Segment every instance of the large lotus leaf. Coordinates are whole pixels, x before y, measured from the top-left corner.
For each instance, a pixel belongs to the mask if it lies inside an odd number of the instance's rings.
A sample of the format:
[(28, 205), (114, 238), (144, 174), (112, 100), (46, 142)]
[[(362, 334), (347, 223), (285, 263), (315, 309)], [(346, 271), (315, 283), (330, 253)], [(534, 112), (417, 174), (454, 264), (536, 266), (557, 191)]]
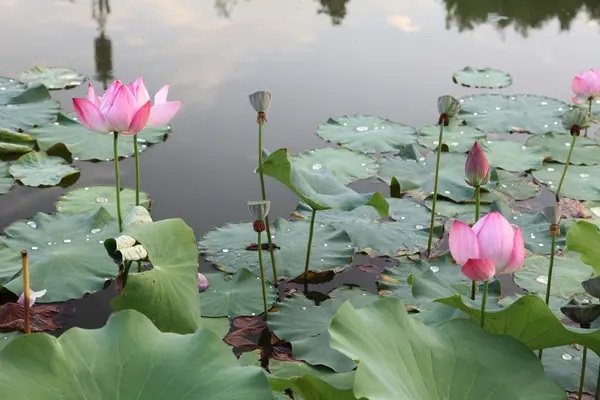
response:
[[(57, 202), (57, 211), (63, 214), (82, 214), (92, 212), (96, 212), (100, 209), (104, 209), (117, 219), (116, 198), (115, 186), (93, 186), (75, 189), (60, 197)], [(135, 190), (129, 189), (122, 189), (120, 195), (122, 209), (125, 216), (128, 210), (135, 205)], [(148, 209), (150, 202), (150, 198), (145, 192), (140, 192), (140, 205)]]
[(379, 167), (375, 159), (367, 155), (361, 154), (342, 148), (331, 148), (320, 148), (301, 153), (290, 157), (290, 161), (299, 168), (309, 170), (317, 171), (324, 170), (332, 173), (344, 184), (348, 184), (356, 180), (369, 178), (377, 174)]
[[(547, 349), (543, 351), (543, 356), (542, 361), (547, 374), (558, 383), (567, 391), (577, 392), (579, 387), (583, 350), (582, 348), (576, 349), (572, 346), (562, 346), (560, 347)], [(600, 358), (592, 351), (588, 351), (587, 355), (585, 380), (584, 383), (584, 391), (588, 393), (594, 393), (596, 389), (598, 371)]]
[[(448, 126), (444, 127), (443, 138), (443, 144), (447, 145), (449, 151), (464, 153), (470, 150), (474, 142), (486, 136), (485, 132), (475, 128), (458, 124), (456, 120), (452, 120)], [(422, 128), (419, 132), (418, 143), (432, 150), (437, 150), (439, 142), (439, 135), (440, 125), (429, 125)]]
[(62, 67), (40, 66), (35, 66), (19, 74), (19, 81), (29, 84), (44, 84), (48, 89), (53, 90), (71, 88), (78, 86), (87, 80), (87, 77), (70, 68)]
[(0, 351), (14, 339), (18, 337), (24, 335), (19, 331), (14, 331), (10, 332), (6, 332), (0, 333)]
[(406, 399), (464, 399), (481, 400), (532, 399), (563, 400), (565, 395), (562, 389), (546, 375), (536, 356), (517, 340), (503, 336), (488, 335), (472, 322), (464, 319), (456, 319), (437, 326), (427, 326), (407, 314), (401, 301), (394, 298), (384, 298), (363, 309), (356, 309), (349, 303), (344, 304), (333, 319), (330, 329), (332, 347), (355, 359), (360, 360), (355, 378), (354, 392), (357, 397), (373, 400)]
[[(210, 288), (200, 293), (200, 298), (202, 306), (202, 315), (206, 317), (220, 317), (225, 316), (233, 318), (244, 315), (257, 315), (264, 312), (261, 284), (260, 279), (246, 269), (240, 269), (233, 274), (214, 273), (208, 274), (204, 274), (210, 283)], [(267, 303), (269, 310), (277, 297), (276, 291), (273, 286), (266, 282)], [(264, 252), (265, 258), (268, 258), (268, 252)]]
[(71, 166), (61, 157), (51, 156), (38, 152), (29, 152), (21, 157), (10, 165), (9, 172), (15, 179), (28, 186), (51, 186), (58, 185), (64, 178), (75, 174), (79, 174), (79, 170)]
[[(379, 219), (379, 214), (370, 206), (361, 206), (351, 211), (329, 210), (321, 211), (316, 214), (316, 222), (322, 224), (328, 224), (336, 228), (347, 232), (355, 247), (360, 251), (364, 251), (374, 256), (393, 256), (416, 253), (427, 244), (429, 220), (430, 214), (425, 207), (405, 199), (386, 198), (390, 206), (390, 219)], [(310, 220), (311, 211), (309, 207), (302, 203), (296, 209), (295, 215), (306, 220)]]
[[(87, 129), (75, 119), (62, 114), (58, 114), (57, 121), (52, 124), (29, 130), (28, 133), (37, 140), (38, 145), (43, 152), (58, 144), (64, 144), (72, 154), (75, 160), (95, 160), (108, 161), (114, 159), (113, 148), (113, 135), (94, 132)], [(148, 146), (144, 143), (154, 144), (164, 140), (165, 136), (170, 133), (170, 127), (150, 127), (143, 130), (137, 135), (137, 139), (140, 144), (139, 149), (143, 150)], [(120, 137), (118, 144), (118, 153), (121, 158), (134, 155), (134, 146), (132, 137)]]
[(71, 329), (58, 338), (45, 334), (29, 334), (14, 340), (0, 351), (0, 364), (3, 372), (0, 377), (0, 389), (5, 397), (15, 399), (34, 398), (47, 400), (118, 399), (156, 400), (160, 399), (261, 400), (272, 398), (270, 387), (261, 369), (256, 367), (242, 367), (226, 344), (206, 328), (189, 335), (179, 335), (162, 333), (154, 327), (151, 321), (135, 311), (123, 311), (112, 315), (105, 327), (95, 330)]
[(526, 131), (532, 133), (544, 133), (554, 130), (562, 126), (562, 115), (570, 108), (568, 104), (559, 100), (542, 96), (522, 94), (524, 95), (478, 94), (460, 98), (461, 108), (459, 117), (465, 120), (467, 124), (487, 132), (500, 133), (506, 133), (516, 131)]
[[(552, 276), (551, 295), (567, 299), (572, 295), (578, 293), (585, 293), (585, 292), (580, 282), (590, 278), (592, 272), (589, 267), (575, 257), (569, 257), (555, 256)], [(549, 258), (538, 256), (526, 258), (524, 266), (515, 273), (515, 282), (521, 287), (532, 293), (536, 293), (543, 296), (547, 291)]]
[(35, 140), (31, 136), (24, 133), (17, 132), (9, 129), (0, 128), (0, 154), (23, 154), (32, 151), (35, 145)]
[(22, 284), (21, 275), (14, 276), (14, 272), (20, 270), (20, 263), (14, 263), (14, 258), (24, 249), (29, 251), (30, 285), (33, 290), (47, 289), (46, 295), (38, 299), (39, 303), (64, 301), (81, 297), (85, 294), (101, 290), (107, 280), (115, 277), (119, 269), (106, 256), (102, 242), (107, 236), (115, 234), (117, 229), (113, 219), (107, 212), (101, 210), (93, 214), (67, 215), (38, 213), (30, 221), (17, 221), (5, 229), (5, 237), (0, 238), (0, 264), (15, 266), (13, 272), (3, 270), (1, 280), (8, 278), (7, 289), (18, 295), (22, 292)]
[[(471, 224), (474, 223), (475, 213), (475, 201), (473, 200), (468, 202), (458, 203), (438, 199), (436, 203), (436, 214), (444, 217), (462, 220)], [(484, 214), (489, 212), (489, 203), (483, 203), (483, 199), (487, 195), (482, 193), (482, 204), (480, 204), (480, 213)], [(432, 199), (428, 198), (425, 202), (426, 207), (431, 211), (432, 205)]]
[[(568, 169), (560, 193), (561, 197), (573, 198), (579, 200), (600, 200), (600, 176), (598, 173), (598, 168), (594, 166), (585, 166), (571, 165)], [(534, 178), (540, 182), (545, 184), (552, 192), (556, 192), (564, 168), (563, 164), (546, 163), (542, 169), (533, 172)]]
[(460, 70), (455, 72), (452, 77), (453, 82), (466, 87), (481, 88), (487, 88), (492, 89), (509, 87), (512, 83), (512, 79), (511, 75), (503, 71), (491, 68), (484, 68), (480, 69), (469, 66), (467, 66)]
[(40, 84), (34, 85), (30, 87), (13, 79), (0, 77), (0, 128), (11, 129), (26, 129), (47, 123), (55, 118), (60, 109), (60, 103), (52, 98), (47, 88)]
[(595, 117), (600, 120), (600, 99), (597, 99), (593, 102), (592, 107), (592, 115), (593, 113)]
[(580, 253), (581, 261), (586, 264), (592, 267), (595, 276), (600, 275), (600, 233), (597, 225), (586, 221), (576, 221), (567, 232), (567, 244), (568, 250)]
[[(224, 225), (206, 234), (199, 244), (200, 251), (208, 261), (213, 263), (220, 269), (226, 272), (231, 273), (243, 268), (250, 269), (257, 277), (259, 273), (258, 255), (256, 250), (247, 250), (250, 245), (257, 242), (257, 234), (253, 231), (251, 222)], [(279, 276), (294, 278), (304, 273), (306, 255), (306, 250), (310, 223), (302, 221), (292, 222), (279, 218), (274, 223), (271, 233), (273, 237), (271, 242), (278, 247), (274, 252), (277, 267)], [(328, 225), (315, 224), (311, 254), (310, 270), (314, 272), (343, 268), (349, 264), (354, 253), (352, 242), (346, 232), (338, 230)], [(272, 270), (270, 258), (266, 250), (263, 258), (265, 273), (272, 280)], [(266, 243), (266, 233), (262, 234), (262, 243)]]
[[(568, 134), (552, 133), (541, 134), (534, 136), (527, 140), (527, 148), (536, 152), (544, 155), (546, 161), (553, 161), (561, 163), (565, 163), (569, 152), (572, 141), (572, 137)], [(595, 165), (600, 163), (600, 145), (591, 139), (582, 136), (577, 138), (570, 162), (570, 164), (581, 165)]]
[(496, 188), (497, 191), (506, 195), (515, 200), (527, 200), (538, 196), (541, 192), (541, 187), (528, 178), (521, 177), (516, 174), (502, 170), (497, 170), (498, 180), (499, 182)]
[(264, 173), (282, 183), (295, 193), (307, 204), (315, 210), (323, 210), (333, 208), (344, 210), (351, 210), (365, 204), (370, 205), (378, 211), (381, 217), (387, 217), (388, 206), (381, 193), (369, 194), (361, 194), (345, 186), (333, 173), (328, 171), (304, 168), (292, 162), (286, 148), (271, 153), (263, 162), (260, 167)]
[[(543, 299), (535, 295), (526, 295), (504, 308), (486, 312), (484, 327), (488, 333), (512, 336), (524, 343), (532, 350), (551, 348), (565, 345), (578, 344), (588, 347), (596, 353), (600, 353), (600, 330), (575, 328), (565, 326), (546, 304)], [(471, 304), (466, 304), (464, 299), (459, 294), (446, 298), (441, 298), (436, 301), (459, 309), (470, 316), (475, 322), (480, 323), (481, 311), (479, 307), (475, 307)]]
[(0, 161), (0, 194), (7, 193), (13, 187), (14, 181), (12, 177), (9, 172), (9, 166), (7, 163)]
[[(140, 273), (130, 273), (123, 291), (110, 303), (116, 310), (133, 309), (149, 317), (162, 332), (191, 333), (202, 327), (198, 289), (198, 258), (195, 238), (192, 230), (182, 219), (168, 219), (162, 221), (129, 225), (123, 233), (136, 239), (148, 251), (148, 258), (154, 268)], [(116, 248), (114, 239), (108, 239), (104, 244), (109, 254)]]
[(505, 170), (518, 172), (534, 170), (542, 167), (544, 158), (544, 154), (540, 152), (535, 148), (530, 148), (518, 142), (505, 140), (487, 140), (485, 141), (480, 141), (487, 158), (491, 166)]
[[(402, 193), (413, 190), (418, 190), (427, 197), (433, 193), (435, 176), (436, 154), (433, 154), (428, 157), (417, 160), (409, 159), (404, 159), (400, 157), (385, 157), (380, 161), (381, 169), (379, 176), (386, 184), (391, 184), (391, 178), (395, 177), (400, 184), (400, 188)], [(466, 155), (455, 153), (442, 153), (439, 175), (439, 186), (438, 191), (439, 195), (458, 202), (468, 200), (474, 197), (474, 189), (465, 182), (464, 167), (466, 160)]]
[(413, 127), (375, 116), (363, 115), (346, 115), (338, 117), (331, 118), (325, 123), (320, 125), (317, 130), (317, 135), (326, 140), (343, 146), (349, 149), (366, 153), (376, 153), (397, 151), (406, 145), (415, 143), (416, 139), (416, 131)]
[(379, 297), (359, 289), (340, 288), (330, 293), (331, 299), (323, 302), (317, 307), (312, 301), (300, 294), (296, 294), (292, 297), (284, 300), (278, 304), (279, 311), (269, 315), (268, 326), (279, 338), (289, 341), (292, 345), (292, 354), (295, 359), (305, 361), (313, 365), (320, 365), (328, 367), (338, 372), (346, 372), (352, 370), (356, 365), (352, 360), (338, 351), (331, 348), (329, 344), (330, 340), (328, 330), (332, 318), (342, 304), (348, 300), (357, 307), (365, 306)]

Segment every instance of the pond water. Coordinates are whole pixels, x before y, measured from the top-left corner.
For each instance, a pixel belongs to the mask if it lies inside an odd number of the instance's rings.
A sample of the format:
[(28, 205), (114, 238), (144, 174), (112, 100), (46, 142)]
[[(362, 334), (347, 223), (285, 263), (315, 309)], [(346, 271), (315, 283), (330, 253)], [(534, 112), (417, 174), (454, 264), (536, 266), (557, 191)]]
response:
[[(600, 5), (591, 0), (542, 2), (535, 0), (421, 0), (417, 1), (399, 0), (205, 0), (122, 0), (114, 3), (107, 0), (0, 0), (2, 76), (14, 76), (34, 65), (67, 65), (93, 78), (91, 83), (99, 90), (115, 77), (129, 82), (142, 74), (151, 93), (167, 82), (171, 85), (170, 98), (184, 101), (184, 106), (173, 122), (173, 135), (141, 156), (143, 189), (153, 197), (152, 211), (155, 219), (182, 217), (194, 230), (198, 239), (213, 227), (232, 221), (249, 219), (245, 201), (260, 198), (258, 179), (252, 172), (256, 164), (256, 134), (255, 113), (248, 103), (248, 94), (258, 90), (270, 90), (274, 97), (265, 132), (265, 148), (289, 147), (293, 153), (327, 144), (313, 134), (317, 126), (331, 116), (356, 113), (374, 114), (418, 127), (437, 122), (436, 98), (444, 93), (459, 96), (475, 91), (452, 84), (451, 73), (467, 65), (499, 68), (513, 74), (514, 84), (506, 90), (512, 93), (536, 93), (569, 101), (571, 77), (585, 69), (598, 66), (597, 46), (600, 29)], [(0, 228), (40, 211), (52, 212), (57, 198), (67, 190), (61, 188), (39, 189), (20, 187), (0, 197)], [(112, 163), (78, 163), (83, 174), (72, 188), (113, 183)], [(296, 197), (279, 183), (267, 181), (273, 216), (287, 216), (296, 205)], [(54, 94), (69, 111), (72, 97), (81, 97), (85, 87)], [(133, 160), (122, 161), (124, 186), (134, 187)], [(81, 304), (93, 313), (108, 309), (104, 301), (90, 300)], [(101, 326), (84, 311), (79, 326)]]

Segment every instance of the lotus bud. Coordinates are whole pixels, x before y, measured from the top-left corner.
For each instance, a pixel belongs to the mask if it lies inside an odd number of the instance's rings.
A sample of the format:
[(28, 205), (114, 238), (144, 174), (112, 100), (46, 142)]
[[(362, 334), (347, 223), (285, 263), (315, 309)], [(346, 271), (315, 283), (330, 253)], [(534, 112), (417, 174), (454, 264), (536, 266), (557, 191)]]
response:
[(491, 170), (490, 165), (479, 143), (474, 141), (474, 144), (469, 152), (465, 166), (466, 182), (471, 186), (475, 187), (487, 184), (489, 182)]
[(252, 106), (258, 114), (257, 119), (257, 123), (262, 123), (266, 122), (266, 112), (270, 106), (272, 96), (270, 92), (263, 91), (259, 91), (250, 95), (249, 99)]
[(270, 208), (270, 201), (252, 201), (247, 203), (250, 212), (254, 219), (253, 225), (253, 229), (257, 232), (263, 232), (266, 228), (265, 224), (265, 220), (268, 215)]
[(210, 282), (208, 280), (203, 274), (199, 273), (198, 274), (198, 290), (201, 292), (205, 290), (210, 286)]
[[(30, 289), (29, 292), (29, 306), (32, 307), (35, 303), (37, 299), (45, 295), (47, 291), (45, 289), (40, 291), (34, 291)], [(17, 301), (17, 304), (24, 306), (25, 299), (24, 298), (24, 293), (22, 293), (19, 297)]]
[(600, 304), (593, 304), (580, 302), (575, 299), (571, 299), (566, 305), (560, 308), (561, 312), (574, 322), (578, 323), (581, 328), (585, 328), (589, 329), (591, 327), (591, 323), (595, 321), (600, 315)]
[(581, 129), (588, 128), (591, 124), (591, 119), (588, 110), (583, 108), (574, 108), (574, 109), (567, 111), (563, 116), (562, 120), (564, 129), (569, 130), (571, 135), (579, 136)]
[(440, 115), (438, 122), (439, 125), (443, 124), (448, 127), (450, 118), (453, 118), (457, 116), (460, 110), (460, 104), (458, 100), (451, 96), (446, 95), (438, 98), (438, 111)]
[(561, 210), (560, 203), (556, 202), (551, 206), (544, 208), (543, 212), (546, 217), (550, 223), (549, 232), (550, 237), (556, 237), (560, 235), (560, 228)]
[(582, 282), (582, 285), (586, 292), (592, 296), (597, 297), (595, 298), (600, 298), (600, 276), (593, 278)]

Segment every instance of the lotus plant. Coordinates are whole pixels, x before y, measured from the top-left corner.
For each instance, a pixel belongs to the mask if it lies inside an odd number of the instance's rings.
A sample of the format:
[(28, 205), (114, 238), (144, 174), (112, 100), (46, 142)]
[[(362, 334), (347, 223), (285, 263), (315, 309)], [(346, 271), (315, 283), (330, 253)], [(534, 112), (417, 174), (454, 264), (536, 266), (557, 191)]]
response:
[(30, 313), (30, 309), (35, 303), (36, 299), (45, 295), (47, 290), (36, 291), (32, 291), (30, 287), (29, 267), (27, 250), (21, 250), (22, 272), (23, 291), (16, 302), (24, 308), (24, 319), (25, 333), (31, 333)]
[(73, 103), (76, 114), (84, 126), (93, 131), (105, 134), (113, 133), (113, 145), (117, 210), (120, 232), (123, 228), (120, 199), (120, 181), (118, 151), (118, 136), (133, 136), (136, 161), (136, 204), (139, 205), (139, 153), (137, 141), (137, 134), (148, 125), (163, 125), (169, 122), (181, 106), (181, 102), (170, 102), (166, 100), (169, 88), (166, 84), (154, 97), (154, 107), (150, 102), (149, 95), (140, 76), (135, 82), (125, 86), (121, 81), (117, 80), (107, 88), (103, 96), (98, 96), (90, 84), (86, 98), (74, 98)]
[(431, 250), (433, 236), (438, 189), (439, 173), (440, 162), (442, 150), (443, 132), (445, 126), (448, 126), (451, 118), (455, 118), (460, 110), (460, 103), (452, 96), (445, 95), (438, 98), (438, 111), (440, 115), (438, 121), (438, 125), (440, 126), (437, 152), (433, 199), (432, 205), (431, 216), (427, 249), (427, 253), (430, 254)]
[[(579, 74), (572, 79), (572, 89), (575, 95), (572, 99), (573, 102), (578, 105), (587, 105), (588, 114), (591, 113), (592, 104), (595, 99), (600, 98), (600, 70), (591, 69)], [(587, 128), (585, 132), (585, 137), (587, 137)]]
[(470, 281), (484, 281), (484, 290), (481, 309), (481, 326), (484, 327), (485, 311), (489, 280), (495, 275), (510, 274), (521, 268), (524, 262), (525, 254), (524, 242), (520, 228), (510, 224), (498, 211), (487, 214), (471, 227), (462, 221), (454, 220), (449, 235), (449, 245), (452, 256), (458, 264), (462, 266), (461, 271)]
[[(258, 165), (261, 166), (263, 162), (262, 127), (267, 121), (266, 116), (266, 112), (270, 106), (272, 96), (271, 93), (264, 91), (259, 91), (250, 95), (249, 99), (252, 106), (257, 113), (257, 117), (256, 121), (258, 125)], [(272, 244), (272, 240), (268, 216), (265, 216), (265, 223), (270, 256), (275, 286), (278, 282), (278, 278), (275, 259), (274, 256), (274, 248)], [(264, 179), (264, 174), (261, 168), (259, 168), (259, 173), (261, 189), (261, 198), (263, 202), (267, 201)]]
[(260, 271), (261, 284), (262, 288), (262, 293), (264, 308), (264, 318), (267, 319), (268, 311), (266, 291), (266, 282), (265, 278), (262, 254), (262, 234), (266, 229), (267, 224), (266, 221), (270, 208), (270, 201), (253, 201), (248, 203), (248, 208), (254, 219), (253, 226), (254, 231), (257, 232), (257, 247)]

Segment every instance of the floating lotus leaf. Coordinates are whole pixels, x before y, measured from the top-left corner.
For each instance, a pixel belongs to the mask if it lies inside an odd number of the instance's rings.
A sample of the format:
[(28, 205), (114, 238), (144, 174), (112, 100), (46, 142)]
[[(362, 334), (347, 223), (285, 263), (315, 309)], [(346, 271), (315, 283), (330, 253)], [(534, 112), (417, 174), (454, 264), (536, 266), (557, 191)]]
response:
[[(547, 374), (567, 391), (577, 392), (579, 387), (583, 348), (576, 349), (571, 346), (561, 346), (544, 350), (542, 361)], [(600, 360), (594, 352), (588, 351), (587, 355), (585, 381), (584, 382), (584, 391), (588, 393), (594, 393), (596, 389), (597, 376)]]
[(379, 167), (375, 159), (367, 155), (361, 154), (342, 148), (317, 148), (319, 149), (310, 150), (290, 157), (290, 161), (299, 168), (316, 171), (324, 170), (330, 172), (340, 180), (344, 184), (348, 184), (356, 180), (369, 178), (377, 174)]
[(469, 66), (466, 67), (454, 73), (452, 77), (453, 82), (466, 87), (481, 88), (487, 88), (492, 89), (509, 87), (512, 83), (512, 78), (510, 74), (493, 68), (486, 68), (480, 69)]
[(102, 243), (105, 238), (116, 233), (116, 225), (112, 217), (104, 209), (93, 214), (67, 215), (38, 213), (29, 221), (17, 221), (5, 229), (5, 237), (0, 238), (0, 265), (13, 266), (7, 270), (3, 269), (0, 281), (9, 280), (5, 287), (17, 295), (22, 292), (21, 274), (15, 275), (20, 269), (20, 263), (14, 261), (22, 249), (29, 250), (29, 257), (31, 288), (35, 290), (47, 289), (46, 295), (38, 299), (37, 303), (56, 302), (83, 297), (87, 293), (91, 293), (102, 289), (106, 281), (115, 277), (118, 271), (117, 266), (107, 257)]
[(9, 172), (9, 166), (7, 163), (0, 161), (0, 194), (7, 193), (13, 187), (14, 181), (12, 177)]
[[(485, 138), (486, 133), (478, 129), (458, 124), (455, 120), (451, 120), (450, 124), (444, 128), (443, 137), (443, 144), (447, 146), (449, 151), (464, 153), (469, 151), (473, 145), (473, 143), (479, 139)], [(432, 150), (437, 150), (439, 142), (439, 125), (429, 125), (422, 128), (419, 132), (418, 143)]]
[(326, 140), (343, 146), (351, 150), (367, 153), (376, 153), (397, 151), (406, 145), (415, 143), (416, 139), (416, 130), (412, 127), (382, 118), (374, 116), (364, 115), (343, 116), (331, 118), (325, 123), (320, 125), (317, 131), (317, 135)]
[(23, 154), (32, 151), (35, 145), (35, 140), (29, 135), (8, 129), (0, 128), (0, 154)]
[(515, 200), (527, 200), (538, 196), (541, 192), (541, 187), (531, 180), (503, 170), (497, 170), (498, 178), (498, 184), (495, 190), (506, 195)]
[(230, 329), (230, 321), (227, 317), (219, 318), (201, 317), (201, 324), (202, 328), (205, 328), (211, 331), (219, 337), (224, 338), (228, 333)]
[(534, 170), (542, 167), (545, 155), (537, 149), (528, 147), (518, 142), (505, 140), (487, 140), (485, 141), (480, 141), (490, 165), (508, 171), (514, 171), (518, 172)]
[[(572, 138), (569, 134), (551, 133), (545, 133), (547, 134), (537, 135), (527, 140), (527, 148), (536, 152), (544, 155), (546, 161), (553, 161), (561, 163), (565, 163), (571, 146)], [(577, 138), (570, 163), (577, 165), (595, 165), (600, 163), (600, 146), (593, 139), (585, 138), (583, 135)]]
[(14, 331), (10, 332), (6, 332), (0, 333), (0, 351), (9, 343), (14, 339), (18, 337), (23, 335), (21, 332), (17, 331)]
[[(205, 274), (211, 285), (206, 291), (200, 293), (200, 297), (202, 306), (202, 315), (206, 317), (218, 317), (225, 316), (233, 318), (244, 315), (256, 315), (264, 313), (263, 302), (261, 285), (261, 281), (247, 269), (240, 269), (232, 275), (230, 274), (217, 273)], [(274, 287), (267, 282), (267, 301), (269, 309), (276, 301), (277, 296)], [(264, 252), (265, 258), (268, 258), (268, 252)]]
[[(113, 159), (113, 135), (94, 132), (87, 129), (75, 119), (59, 113), (55, 123), (29, 130), (28, 133), (37, 140), (38, 145), (43, 152), (54, 146), (62, 143), (73, 155), (75, 160), (95, 160), (108, 161)], [(143, 130), (137, 135), (140, 151), (147, 147), (146, 143), (151, 144), (163, 141), (166, 135), (170, 133), (170, 127), (151, 127)], [(120, 137), (118, 144), (118, 152), (120, 157), (128, 157), (134, 154), (132, 137)]]
[[(57, 210), (63, 214), (82, 214), (91, 212), (95, 212), (102, 208), (108, 212), (115, 218), (117, 218), (116, 201), (116, 194), (114, 186), (94, 186), (75, 189), (67, 193), (58, 199), (57, 204)], [(120, 197), (123, 214), (126, 215), (128, 210), (135, 205), (135, 190), (129, 189), (122, 189)], [(140, 205), (148, 209), (150, 202), (150, 198), (145, 192), (140, 192)]]
[(518, 399), (532, 399), (563, 400), (565, 395), (563, 390), (545, 374), (536, 356), (517, 340), (508, 337), (488, 335), (470, 321), (463, 319), (455, 319), (437, 326), (427, 326), (407, 314), (401, 301), (394, 298), (383, 298), (367, 307), (356, 309), (349, 303), (344, 304), (333, 319), (330, 327), (331, 345), (351, 358), (360, 360), (355, 376), (354, 393), (357, 398), (367, 398), (371, 400), (406, 399), (484, 399), (495, 400)]
[(576, 221), (567, 232), (567, 244), (568, 250), (579, 253), (582, 262), (590, 266), (596, 276), (600, 275), (600, 233), (597, 225), (586, 221)]
[[(571, 165), (568, 169), (560, 193), (561, 197), (565, 197), (580, 200), (600, 200), (600, 175), (596, 172), (599, 170), (594, 166), (585, 166)], [(552, 192), (556, 192), (563, 171), (564, 165), (551, 163), (545, 163), (542, 169), (533, 172), (534, 178), (548, 187)]]
[[(449, 218), (462, 220), (471, 224), (474, 223), (475, 213), (475, 201), (471, 200), (463, 203), (457, 203), (439, 199), (436, 203), (436, 214), (439, 216), (443, 216)], [(481, 198), (480, 213), (484, 214), (488, 212), (490, 206), (489, 201), (483, 201), (487, 198), (491, 198), (496, 199), (496, 195), (491, 197), (492, 193), (487, 193), (483, 192)], [(430, 211), (432, 207), (432, 198), (425, 199), (425, 205)]]
[[(371, 255), (388, 256), (395, 256), (403, 254), (412, 254), (427, 246), (429, 220), (430, 215), (426, 208), (418, 204), (405, 199), (388, 198), (391, 219), (380, 219), (378, 213), (370, 206), (361, 206), (351, 211), (329, 210), (321, 211), (316, 214), (316, 224), (328, 224), (339, 230), (347, 232), (354, 246), (360, 251), (368, 251)], [(296, 215), (306, 220), (310, 220), (311, 209), (302, 202), (296, 209)]]
[(93, 330), (74, 328), (57, 338), (44, 334), (25, 335), (12, 341), (0, 351), (0, 363), (3, 372), (0, 378), (0, 389), (7, 398), (35, 398), (47, 400), (82, 399), (132, 399), (147, 400), (197, 398), (213, 400), (263, 400), (271, 398), (271, 389), (261, 369), (256, 367), (241, 367), (231, 349), (209, 330), (202, 329), (189, 335), (179, 335), (162, 333), (144, 316), (134, 311), (122, 311), (111, 316), (106, 326)]
[(331, 299), (323, 302), (318, 306), (301, 294), (296, 294), (292, 297), (284, 300), (278, 304), (279, 311), (269, 315), (268, 323), (269, 327), (279, 338), (289, 341), (292, 345), (292, 354), (295, 359), (305, 361), (313, 365), (322, 365), (333, 369), (338, 372), (346, 372), (351, 370), (356, 366), (353, 361), (336, 350), (332, 349), (329, 344), (330, 340), (328, 329), (332, 318), (344, 302), (349, 301), (357, 307), (362, 307), (374, 301), (379, 296), (357, 289), (340, 288), (330, 293)]
[(279, 149), (268, 156), (260, 167), (265, 174), (279, 181), (300, 197), (301, 200), (317, 211), (333, 208), (344, 210), (350, 210), (366, 204), (371, 206), (377, 210), (382, 218), (387, 216), (389, 207), (381, 193), (369, 194), (361, 194), (345, 186), (340, 181), (333, 173), (328, 171), (303, 168), (299, 165), (292, 163), (287, 149)]
[[(243, 268), (248, 269), (259, 277), (258, 255), (256, 250), (246, 250), (250, 245), (257, 243), (257, 234), (253, 231), (251, 222), (229, 224), (215, 229), (206, 234), (199, 244), (200, 251), (208, 261), (213, 263), (220, 269), (226, 272), (231, 273)], [(306, 259), (306, 247), (309, 230), (309, 223), (302, 221), (292, 222), (279, 218), (274, 223), (271, 232), (273, 237), (272, 242), (279, 247), (274, 252), (279, 275), (291, 278), (295, 278), (303, 273)], [(347, 233), (326, 225), (315, 224), (311, 257), (310, 270), (314, 272), (335, 269), (341, 269), (349, 264), (354, 253), (354, 247)], [(269, 255), (265, 250), (263, 260), (266, 275), (272, 280), (272, 269)], [(266, 243), (266, 234), (263, 232), (262, 243)]]
[(533, 95), (526, 95), (477, 94), (460, 98), (461, 106), (459, 117), (465, 120), (467, 124), (487, 132), (501, 133), (515, 132), (544, 133), (558, 129), (562, 126), (562, 116), (570, 107), (567, 103), (548, 97)]
[(35, 187), (40, 186), (52, 186), (57, 185), (65, 178), (72, 175), (79, 174), (79, 170), (71, 166), (61, 157), (51, 156), (38, 152), (29, 152), (21, 157), (10, 165), (9, 170), (14, 179), (19, 180), (22, 184)]
[(70, 68), (62, 67), (40, 66), (35, 66), (20, 74), (19, 76), (19, 80), (30, 85), (35, 84), (44, 84), (48, 89), (52, 90), (72, 88), (78, 86), (87, 80), (87, 77)]
[[(148, 257), (153, 269), (139, 273), (130, 273), (125, 287), (121, 293), (110, 302), (116, 310), (131, 309), (141, 312), (152, 320), (155, 325), (163, 332), (192, 333), (202, 326), (200, 311), (200, 303), (198, 291), (198, 258), (195, 238), (192, 230), (182, 219), (168, 219), (162, 221), (130, 225), (122, 233), (133, 237), (147, 250)], [(116, 248), (115, 239), (107, 239), (104, 246), (111, 256), (112, 249)]]
[(13, 130), (26, 129), (47, 123), (55, 118), (60, 109), (59, 102), (51, 98), (50, 94), (46, 87), (40, 84), (28, 87), (23, 83), (13, 79), (0, 77), (0, 128)]

